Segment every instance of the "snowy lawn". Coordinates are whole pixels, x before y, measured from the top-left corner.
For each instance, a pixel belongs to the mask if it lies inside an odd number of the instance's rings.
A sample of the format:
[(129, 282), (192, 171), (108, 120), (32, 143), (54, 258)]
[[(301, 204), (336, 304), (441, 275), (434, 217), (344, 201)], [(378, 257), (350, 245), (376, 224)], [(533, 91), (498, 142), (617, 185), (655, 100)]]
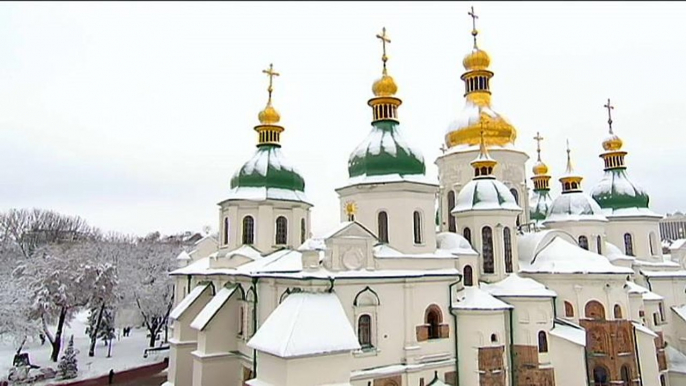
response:
[[(38, 385), (54, 384), (92, 378), (108, 374), (111, 368), (116, 372), (162, 361), (169, 351), (151, 353), (147, 358), (143, 358), (144, 351), (148, 346), (147, 330), (143, 328), (137, 329), (132, 329), (128, 337), (121, 337), (121, 329), (117, 329), (116, 333), (119, 338), (112, 340), (111, 358), (107, 358), (108, 348), (100, 339), (97, 343), (94, 357), (88, 357), (89, 338), (85, 333), (88, 316), (88, 310), (76, 315), (70, 326), (65, 328), (62, 347), (60, 353), (61, 358), (71, 335), (74, 334), (74, 345), (77, 353), (79, 376), (75, 379), (60, 381), (55, 379), (33, 384)], [(57, 370), (57, 363), (50, 361), (51, 346), (48, 341), (42, 347), (37, 338), (35, 342), (27, 342), (23, 351), (29, 353), (31, 364), (43, 367), (50, 367)], [(10, 342), (0, 342), (0, 379), (6, 379), (16, 350)], [(160, 345), (158, 340), (156, 347)], [(164, 339), (163, 332), (161, 338)]]

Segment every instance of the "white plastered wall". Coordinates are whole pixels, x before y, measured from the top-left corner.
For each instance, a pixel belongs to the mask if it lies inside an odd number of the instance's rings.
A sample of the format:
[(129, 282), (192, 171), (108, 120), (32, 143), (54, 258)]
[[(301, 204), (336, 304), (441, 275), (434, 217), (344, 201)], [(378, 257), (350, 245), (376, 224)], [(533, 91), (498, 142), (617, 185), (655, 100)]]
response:
[[(478, 351), (479, 347), (505, 346), (503, 361), (507, 375), (507, 384), (509, 384), (509, 339), (506, 333), (507, 310), (488, 311), (470, 310), (456, 310), (457, 320), (457, 328), (461, 331), (469, 331), (469, 333), (460, 334), (458, 338), (459, 362), (459, 385), (479, 385), (479, 370)], [(491, 338), (492, 333), (496, 335), (497, 341), (492, 343)]]
[[(662, 261), (662, 248), (660, 240), (659, 223), (659, 218), (635, 218), (631, 219), (618, 217), (619, 218), (608, 218), (606, 229), (607, 240), (619, 248), (622, 252), (626, 253), (625, 246), (624, 236), (627, 232), (631, 235), (634, 255), (639, 259), (649, 261)], [(653, 244), (651, 251), (651, 239)]]
[(555, 381), (556, 386), (577, 386), (586, 384), (587, 377), (586, 372), (586, 357), (585, 347), (554, 335), (549, 335), (549, 342), (550, 359), (554, 369)]

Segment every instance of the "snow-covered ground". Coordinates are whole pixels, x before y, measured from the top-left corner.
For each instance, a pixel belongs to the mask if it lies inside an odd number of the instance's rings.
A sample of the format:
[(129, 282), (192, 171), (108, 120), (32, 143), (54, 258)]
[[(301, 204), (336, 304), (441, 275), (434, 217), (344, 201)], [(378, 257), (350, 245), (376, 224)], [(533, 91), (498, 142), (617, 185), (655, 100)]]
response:
[[(116, 333), (118, 337), (112, 343), (111, 358), (107, 358), (108, 347), (101, 341), (97, 343), (94, 357), (88, 357), (89, 339), (85, 332), (88, 315), (88, 310), (76, 315), (70, 326), (65, 329), (60, 357), (67, 345), (70, 336), (74, 334), (74, 345), (77, 353), (79, 376), (75, 380), (92, 378), (108, 374), (111, 368), (116, 372), (158, 362), (168, 355), (168, 350), (160, 353), (151, 353), (147, 358), (143, 358), (144, 351), (148, 346), (147, 330), (143, 328), (139, 329), (132, 329), (128, 337), (121, 337), (121, 329), (117, 329)], [(37, 338), (35, 342), (27, 342), (23, 352), (28, 352), (31, 363), (43, 367), (50, 367), (57, 370), (57, 363), (50, 361), (51, 347), (47, 341), (42, 347)], [(6, 379), (16, 350), (10, 342), (0, 342), (0, 379)], [(52, 379), (34, 385), (45, 385), (49, 383), (56, 384), (61, 382)], [(74, 379), (62, 382), (73, 382)]]

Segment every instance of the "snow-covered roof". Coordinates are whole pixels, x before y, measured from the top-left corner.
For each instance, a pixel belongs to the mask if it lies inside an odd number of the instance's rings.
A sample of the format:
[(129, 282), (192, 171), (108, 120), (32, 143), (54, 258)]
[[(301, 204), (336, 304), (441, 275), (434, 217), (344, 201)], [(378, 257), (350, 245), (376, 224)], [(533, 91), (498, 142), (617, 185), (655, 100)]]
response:
[(639, 323), (635, 322), (632, 322), (632, 323), (636, 330), (637, 330), (644, 333), (649, 335), (654, 338), (657, 338), (658, 336), (655, 332)]
[(487, 292), (476, 287), (468, 286), (457, 293), (452, 306), (454, 309), (467, 310), (503, 310), (513, 308), (512, 306), (492, 296)]
[(183, 314), (201, 295), (209, 286), (209, 284), (199, 284), (185, 297), (179, 303), (169, 314), (169, 319), (178, 320)]
[(274, 252), (260, 259), (243, 265), (237, 268), (237, 270), (243, 273), (279, 272), (296, 272), (302, 270), (302, 254), (301, 252), (288, 249), (283, 249)]
[(398, 149), (402, 149), (406, 153), (424, 162), (424, 158), (420, 151), (414, 148), (403, 139), (401, 126), (396, 124), (392, 130), (372, 129), (369, 134), (357, 147), (350, 156), (350, 159), (357, 157), (363, 157), (367, 154), (375, 155), (379, 155), (382, 151), (395, 157), (398, 153)]
[(663, 255), (662, 260), (660, 261), (649, 261), (637, 259), (636, 258), (633, 264), (637, 267), (653, 268), (660, 269), (670, 269), (679, 268), (680, 266), (678, 263), (671, 261), (671, 255)]
[(530, 278), (523, 278), (515, 274), (511, 274), (506, 278), (498, 282), (492, 284), (482, 283), (480, 288), (497, 297), (553, 297), (557, 295), (555, 292), (547, 288), (542, 284)]
[(510, 122), (503, 116), (494, 111), (490, 106), (485, 106), (477, 104), (469, 100), (465, 100), (465, 104), (457, 119), (451, 122), (446, 129), (446, 134), (474, 125), (480, 121), (481, 114), (485, 114), (492, 119), (502, 120), (508, 123)]
[(518, 255), (520, 260), (531, 261), (537, 256), (539, 252), (549, 244), (554, 238), (559, 237), (566, 240), (571, 243), (575, 243), (576, 241), (573, 237), (564, 231), (553, 229), (548, 229), (536, 232), (528, 232), (518, 237)]
[(652, 301), (657, 301), (664, 300), (663, 297), (653, 292), (648, 289), (637, 284), (631, 281), (626, 281), (626, 288), (630, 294), (634, 293), (641, 294), (643, 300)]
[(647, 277), (654, 278), (663, 278), (682, 277), (686, 277), (686, 270), (670, 271), (650, 271), (640, 270), (639, 272), (643, 275)]
[(535, 221), (542, 221), (544, 220), (553, 201), (549, 190), (540, 191), (534, 190), (531, 195), (529, 203), (529, 210), (530, 218)]
[(673, 310), (685, 323), (686, 321), (686, 305), (682, 305), (680, 306), (674, 306), (670, 308)]
[(302, 202), (311, 205), (305, 193), (300, 191), (277, 188), (263, 187), (255, 187), (239, 186), (229, 190), (225, 200), (263, 201), (269, 199), (283, 201), (289, 201)]
[(550, 334), (555, 336), (566, 340), (575, 344), (585, 347), (586, 343), (586, 331), (582, 328), (576, 328), (565, 324), (555, 323), (555, 324), (552, 330), (550, 330)]
[(235, 291), (237, 287), (234, 286), (229, 288), (225, 287), (218, 291), (217, 293), (201, 311), (191, 323), (190, 327), (199, 331), (204, 330), (211, 320), (222, 307)]
[(217, 258), (223, 258), (230, 259), (236, 256), (243, 256), (252, 260), (257, 260), (262, 258), (262, 255), (257, 249), (250, 245), (243, 245), (235, 249), (222, 253), (212, 254)]
[(427, 185), (438, 186), (438, 183), (434, 179), (422, 174), (411, 174), (401, 175), (397, 173), (392, 174), (378, 175), (368, 175), (364, 174), (349, 178), (346, 185), (344, 187), (366, 184), (378, 184), (402, 182), (420, 183)]
[(607, 258), (579, 247), (576, 243), (571, 243), (559, 237), (554, 237), (550, 242), (535, 255), (531, 261), (527, 261), (526, 256), (524, 256), (524, 260), (520, 260), (520, 272), (535, 273), (555, 273), (578, 274), (632, 274), (633, 270), (629, 268), (616, 266), (610, 263)]
[(337, 296), (333, 293), (303, 293), (292, 293), (273, 311), (248, 343), (251, 348), (283, 358), (329, 354), (356, 350), (360, 349), (360, 345), (346, 314)]
[(437, 251), (443, 251), (452, 253), (458, 255), (479, 255), (472, 247), (467, 239), (459, 234), (451, 232), (442, 232), (436, 234)]
[(451, 213), (459, 213), (474, 210), (497, 210), (520, 211), (522, 209), (518, 206), (514, 197), (508, 188), (501, 182), (494, 178), (474, 179), (467, 183), (460, 191), (456, 199), (455, 207), (451, 209)]
[(668, 368), (669, 371), (684, 374), (686, 374), (686, 356), (670, 344), (665, 349), (665, 353), (667, 358)]
[(449, 251), (440, 249), (429, 253), (423, 253), (405, 254), (393, 248), (386, 244), (378, 244), (373, 247), (373, 254), (375, 258), (384, 259), (457, 259), (458, 255)]
[(550, 207), (545, 220), (543, 221), (543, 225), (555, 222), (578, 221), (607, 221), (606, 217), (602, 214), (602, 210), (595, 200), (582, 191), (574, 191), (561, 194), (554, 199)]
[(609, 261), (622, 260), (632, 261), (636, 261), (636, 258), (625, 254), (615, 245), (609, 242), (605, 241), (604, 244), (604, 249), (605, 253), (604, 254), (608, 259)]
[(600, 211), (608, 218), (631, 217), (643, 217), (662, 218), (663, 216), (658, 214), (654, 212), (648, 208), (620, 208), (616, 209), (608, 208), (604, 208)]
[(669, 245), (669, 249), (672, 251), (677, 250), (683, 247), (686, 243), (686, 239), (685, 239), (681, 238), (683, 239), (679, 239), (672, 241), (673, 242)]
[(191, 256), (184, 250), (185, 251), (180, 252), (178, 256), (177, 255), (176, 260), (186, 261), (188, 260), (192, 260)]

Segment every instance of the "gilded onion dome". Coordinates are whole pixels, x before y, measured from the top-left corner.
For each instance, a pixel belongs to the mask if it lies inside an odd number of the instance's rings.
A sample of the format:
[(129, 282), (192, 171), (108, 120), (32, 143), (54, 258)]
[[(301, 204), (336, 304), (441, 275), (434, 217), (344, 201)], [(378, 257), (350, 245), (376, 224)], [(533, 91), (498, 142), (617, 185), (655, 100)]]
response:
[(550, 193), (549, 181), (551, 177), (548, 173), (548, 168), (546, 164), (541, 161), (541, 152), (540, 143), (543, 139), (538, 132), (534, 138), (537, 142), (537, 160), (532, 169), (534, 176), (531, 178), (534, 185), (533, 193), (530, 199), (530, 205), (529, 212), (531, 220), (536, 221), (541, 221), (545, 219), (548, 211), (552, 204), (552, 200)]
[(506, 146), (514, 143), (517, 135), (516, 129), (506, 118), (493, 110), (491, 103), (490, 78), (495, 74), (488, 69), (490, 65), (490, 58), (487, 52), (479, 48), (477, 44), (477, 38), (478, 32), (475, 25), (476, 16), (473, 11), (468, 13), (473, 19), (472, 35), (474, 39), (474, 45), (472, 51), (463, 58), (463, 65), (466, 71), (461, 77), (465, 85), (465, 105), (457, 120), (450, 124), (445, 135), (445, 142), (448, 148), (461, 145), (466, 146), (474, 146), (479, 144), (481, 130), (483, 129), (487, 146)]
[(609, 136), (601, 143), (605, 151), (599, 155), (604, 161), (605, 166), (603, 179), (593, 188), (592, 196), (607, 215), (615, 215), (623, 212), (627, 214), (643, 214), (654, 215), (649, 209), (649, 197), (645, 190), (630, 180), (626, 172), (625, 157), (627, 152), (622, 150), (623, 142), (613, 131), (611, 112), (614, 108), (609, 102), (604, 106), (608, 111)]
[(268, 89), (269, 97), (266, 107), (258, 114), (260, 124), (254, 127), (258, 134), (257, 150), (251, 159), (242, 166), (233, 176), (230, 182), (231, 189), (228, 199), (262, 200), (271, 199), (306, 202), (304, 177), (288, 162), (281, 149), (280, 136), (284, 128), (278, 124), (280, 120), (280, 115), (272, 105), (273, 77), (280, 75), (273, 71), (273, 67), (270, 63), (270, 68), (262, 71), (269, 75), (270, 80)]
[(399, 98), (395, 97), (398, 88), (394, 80), (388, 73), (386, 65), (388, 58), (386, 54), (386, 44), (390, 42), (385, 29), (376, 37), (381, 40), (383, 48), (382, 60), (383, 64), (382, 76), (373, 83), (372, 90), (375, 96), (367, 102), (373, 111), (372, 129), (368, 136), (353, 152), (350, 156), (348, 166), (349, 177), (363, 180), (370, 177), (373, 179), (393, 177), (400, 179), (425, 176), (425, 168), (424, 159), (420, 152), (412, 148), (402, 137), (398, 116), (398, 108), (402, 102)]

